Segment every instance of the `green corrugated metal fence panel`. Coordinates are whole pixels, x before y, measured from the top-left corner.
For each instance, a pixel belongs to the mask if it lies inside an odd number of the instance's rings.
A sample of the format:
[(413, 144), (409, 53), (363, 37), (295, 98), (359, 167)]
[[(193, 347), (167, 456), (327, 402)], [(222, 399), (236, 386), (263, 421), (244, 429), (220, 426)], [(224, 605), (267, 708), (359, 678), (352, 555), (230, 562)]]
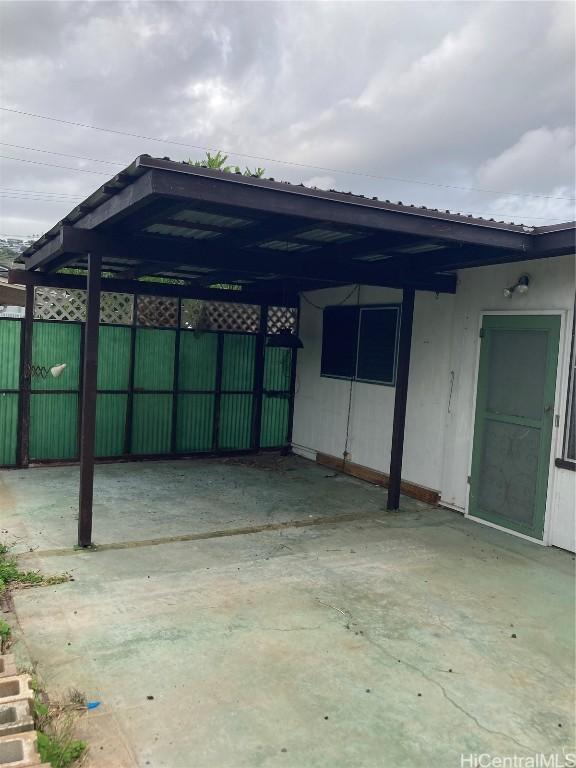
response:
[[(3, 319), (0, 322), (0, 390), (7, 389), (19, 389), (20, 358), (20, 345), (21, 321), (17, 320)], [(0, 421), (0, 430), (2, 425)]]
[(175, 331), (152, 329), (137, 329), (134, 380), (134, 388), (155, 391), (162, 390), (172, 390), (174, 375)]
[(288, 433), (289, 403), (289, 397), (281, 397), (264, 395), (262, 406), (262, 416), (260, 445), (264, 448), (280, 447), (286, 444)]
[(96, 422), (95, 455), (108, 457), (122, 455), (124, 447), (127, 400), (127, 394), (107, 394), (100, 393), (97, 395)]
[(130, 347), (131, 328), (101, 325), (99, 335), (98, 389), (113, 390), (127, 390), (129, 385)]
[(265, 351), (264, 370), (264, 389), (279, 391), (289, 391), (291, 378), (292, 354), (292, 350), (284, 348), (280, 348), (266, 347)]
[(0, 393), (0, 465), (14, 465), (16, 461), (17, 433), (18, 411), (18, 394)]
[(30, 458), (43, 460), (50, 459), (69, 459), (76, 458), (78, 454), (77, 436), (78, 424), (78, 394), (33, 394), (31, 398), (30, 429)]
[(215, 386), (218, 335), (214, 333), (198, 333), (194, 331), (182, 331), (180, 338), (179, 369), (179, 389), (184, 390), (213, 390)]
[(133, 406), (132, 454), (157, 454), (170, 452), (171, 444), (172, 395), (164, 394), (134, 394)]
[(55, 378), (48, 374), (45, 378), (33, 375), (31, 383), (32, 390), (60, 390), (64, 389), (77, 390), (79, 385), (81, 325), (71, 323), (65, 323), (34, 321), (32, 340), (32, 368), (42, 366), (48, 369), (53, 366), (65, 363), (67, 367), (59, 377)]
[(232, 395), (221, 395), (219, 426), (219, 448), (227, 450), (251, 449), (251, 437), (253, 398), (251, 394), (234, 394)]
[(255, 345), (256, 340), (254, 336), (237, 334), (224, 334), (223, 346), (222, 391), (252, 390), (254, 383)]
[[(2, 319), (0, 323), (0, 390), (4, 389), (19, 390), (21, 320)], [(14, 465), (16, 461), (19, 398), (17, 393), (0, 392), (0, 465)]]
[(215, 399), (214, 395), (205, 394), (193, 395), (185, 394), (178, 397), (178, 404), (177, 451), (182, 453), (203, 452), (213, 450), (213, 431), (214, 405)]

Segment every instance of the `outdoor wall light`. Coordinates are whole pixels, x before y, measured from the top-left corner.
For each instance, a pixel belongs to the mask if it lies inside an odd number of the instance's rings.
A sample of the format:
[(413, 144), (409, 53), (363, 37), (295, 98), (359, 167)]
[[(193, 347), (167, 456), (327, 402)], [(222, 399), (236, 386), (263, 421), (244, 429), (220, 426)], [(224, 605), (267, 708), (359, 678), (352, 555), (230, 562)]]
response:
[(519, 294), (525, 294), (528, 292), (530, 283), (530, 276), (527, 274), (522, 274), (518, 279), (517, 283), (509, 287), (504, 289), (504, 296), (507, 298), (511, 298), (516, 291)]
[(62, 364), (56, 365), (50, 368), (50, 372), (53, 377), (56, 378), (60, 377), (64, 370), (67, 366), (68, 365), (64, 363)]
[(285, 328), (280, 330), (277, 334), (270, 336), (267, 341), (267, 346), (274, 348), (281, 348), (298, 349), (303, 348), (303, 344), (299, 337), (288, 328)]

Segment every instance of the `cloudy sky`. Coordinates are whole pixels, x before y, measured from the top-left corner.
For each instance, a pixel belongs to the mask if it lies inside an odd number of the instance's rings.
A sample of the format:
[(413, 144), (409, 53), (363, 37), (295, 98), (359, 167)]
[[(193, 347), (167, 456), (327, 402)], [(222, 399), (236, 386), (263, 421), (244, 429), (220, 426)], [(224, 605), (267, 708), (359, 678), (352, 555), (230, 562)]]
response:
[[(21, 236), (42, 233), (115, 172), (142, 153), (179, 159), (203, 157), (202, 147), (224, 149), (235, 163), (264, 166), (271, 177), (536, 225), (574, 219), (575, 113), (574, 4), (566, 2), (323, 2), (319, 3), (273, 2), (0, 2), (0, 136), (0, 233)], [(19, 114), (23, 112), (176, 142), (171, 144)], [(254, 161), (243, 154), (269, 158)]]

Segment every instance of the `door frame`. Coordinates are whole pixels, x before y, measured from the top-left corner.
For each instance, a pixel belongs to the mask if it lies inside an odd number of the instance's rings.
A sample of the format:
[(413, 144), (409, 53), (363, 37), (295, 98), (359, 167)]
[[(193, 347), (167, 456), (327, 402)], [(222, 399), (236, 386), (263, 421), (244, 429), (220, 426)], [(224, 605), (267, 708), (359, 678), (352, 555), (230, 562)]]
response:
[(474, 375), (474, 391), (470, 419), (470, 438), (468, 464), (468, 476), (471, 478), (474, 443), (481, 347), (481, 338), (480, 333), (486, 316), (527, 316), (531, 315), (556, 316), (560, 318), (560, 325), (554, 399), (554, 411), (548, 468), (548, 481), (544, 517), (543, 538), (539, 539), (483, 519), (470, 514), (470, 483), (467, 484), (466, 504), (463, 516), (471, 520), (543, 546), (550, 546), (550, 531), (555, 494), (556, 476), (554, 459), (563, 433), (562, 392), (567, 391), (566, 374), (567, 370), (566, 347), (568, 320), (569, 311), (565, 309), (534, 309), (526, 308), (521, 310), (480, 310), (478, 320)]

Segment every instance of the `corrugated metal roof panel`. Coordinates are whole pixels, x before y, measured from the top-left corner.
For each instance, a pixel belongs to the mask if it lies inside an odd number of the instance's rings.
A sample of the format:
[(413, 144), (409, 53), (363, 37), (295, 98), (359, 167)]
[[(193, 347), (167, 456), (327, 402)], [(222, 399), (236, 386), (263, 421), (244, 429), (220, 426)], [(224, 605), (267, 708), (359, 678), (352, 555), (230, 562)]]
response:
[(167, 224), (158, 223), (146, 227), (144, 231), (153, 234), (158, 234), (189, 239), (202, 240), (213, 239), (222, 236), (220, 232), (208, 230), (176, 226), (172, 226)]
[(194, 224), (195, 223), (227, 229), (230, 228), (236, 229), (251, 225), (255, 223), (253, 220), (216, 214), (190, 209), (184, 209), (177, 213), (172, 215), (172, 219), (184, 221)]
[(323, 243), (344, 242), (360, 239), (366, 237), (366, 233), (357, 233), (345, 232), (332, 229), (314, 228), (294, 235), (300, 239)]

